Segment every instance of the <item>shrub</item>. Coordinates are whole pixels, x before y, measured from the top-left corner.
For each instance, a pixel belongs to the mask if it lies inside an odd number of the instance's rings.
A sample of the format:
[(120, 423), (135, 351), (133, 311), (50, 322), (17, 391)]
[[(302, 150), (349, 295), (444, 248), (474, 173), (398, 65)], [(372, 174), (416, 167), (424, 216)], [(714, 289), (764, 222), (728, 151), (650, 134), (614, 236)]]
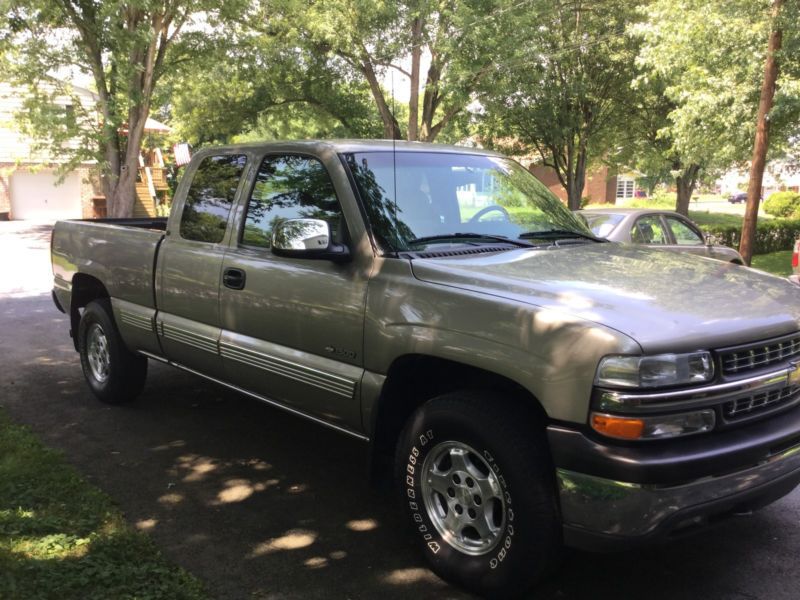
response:
[[(759, 220), (756, 233), (754, 247), (754, 254), (763, 254), (785, 250), (792, 248), (795, 240), (800, 236), (800, 219), (783, 219), (778, 218), (769, 220)], [(728, 225), (707, 225), (702, 228), (708, 233), (714, 235), (718, 243), (737, 248), (741, 238), (741, 225), (734, 226)]]
[(772, 193), (764, 204), (764, 211), (768, 214), (778, 217), (787, 217), (800, 218), (800, 194), (795, 192), (786, 191)]

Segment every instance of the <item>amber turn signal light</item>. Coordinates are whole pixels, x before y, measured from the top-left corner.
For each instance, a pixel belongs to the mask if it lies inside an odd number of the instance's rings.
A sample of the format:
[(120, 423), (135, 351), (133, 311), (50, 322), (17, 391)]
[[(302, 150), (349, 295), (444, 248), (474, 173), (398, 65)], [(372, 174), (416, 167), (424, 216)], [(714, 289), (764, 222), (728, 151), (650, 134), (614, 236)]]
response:
[(642, 419), (598, 414), (593, 414), (591, 422), (592, 428), (596, 431), (604, 435), (620, 439), (635, 440), (640, 439), (644, 433), (645, 423)]

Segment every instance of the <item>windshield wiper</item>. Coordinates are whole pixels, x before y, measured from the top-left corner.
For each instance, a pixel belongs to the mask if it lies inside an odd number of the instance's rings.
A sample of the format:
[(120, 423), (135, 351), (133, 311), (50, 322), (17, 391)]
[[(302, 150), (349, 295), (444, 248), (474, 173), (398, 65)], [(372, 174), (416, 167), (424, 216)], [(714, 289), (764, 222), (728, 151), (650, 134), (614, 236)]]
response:
[(501, 236), (481, 234), (477, 233), (459, 232), (460, 233), (444, 234), (428, 236), (413, 239), (407, 242), (409, 245), (434, 242), (443, 242), (457, 240), (474, 240), (478, 242), (498, 242), (513, 245), (519, 247), (534, 247), (534, 244), (520, 240), (516, 240)]
[(576, 238), (580, 238), (598, 242), (608, 242), (608, 240), (597, 237), (593, 235), (575, 231), (562, 229), (551, 229), (549, 230), (534, 231), (524, 233), (519, 236), (520, 239), (532, 239), (539, 238), (547, 239)]

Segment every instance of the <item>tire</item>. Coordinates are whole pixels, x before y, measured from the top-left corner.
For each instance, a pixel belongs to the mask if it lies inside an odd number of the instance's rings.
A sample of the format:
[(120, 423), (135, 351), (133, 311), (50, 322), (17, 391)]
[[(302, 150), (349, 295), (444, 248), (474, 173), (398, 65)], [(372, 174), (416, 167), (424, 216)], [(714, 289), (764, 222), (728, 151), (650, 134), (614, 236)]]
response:
[(97, 398), (108, 404), (120, 404), (129, 402), (136, 398), (142, 390), (146, 379), (148, 362), (145, 357), (130, 352), (125, 345), (114, 322), (112, 309), (108, 299), (99, 299), (89, 303), (82, 314), (78, 329), (78, 346), (83, 373), (89, 387)]
[(416, 411), (401, 434), (396, 453), (396, 477), (405, 511), (410, 517), (414, 533), (433, 571), (446, 580), (489, 597), (507, 598), (524, 593), (549, 574), (559, 562), (562, 546), (561, 525), (556, 495), (555, 473), (545, 440), (544, 428), (530, 411), (495, 394), (483, 392), (456, 392), (433, 398)]

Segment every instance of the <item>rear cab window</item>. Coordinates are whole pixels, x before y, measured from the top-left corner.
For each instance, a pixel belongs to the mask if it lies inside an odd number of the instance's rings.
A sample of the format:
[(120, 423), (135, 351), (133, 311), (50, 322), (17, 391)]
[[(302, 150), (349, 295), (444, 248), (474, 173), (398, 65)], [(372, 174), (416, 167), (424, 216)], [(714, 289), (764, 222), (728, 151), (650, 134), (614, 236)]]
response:
[(180, 222), (180, 237), (186, 240), (217, 244), (223, 240), (231, 210), (234, 204), (236, 193), (245, 170), (247, 157), (241, 153), (206, 156), (197, 167), (186, 195)]

